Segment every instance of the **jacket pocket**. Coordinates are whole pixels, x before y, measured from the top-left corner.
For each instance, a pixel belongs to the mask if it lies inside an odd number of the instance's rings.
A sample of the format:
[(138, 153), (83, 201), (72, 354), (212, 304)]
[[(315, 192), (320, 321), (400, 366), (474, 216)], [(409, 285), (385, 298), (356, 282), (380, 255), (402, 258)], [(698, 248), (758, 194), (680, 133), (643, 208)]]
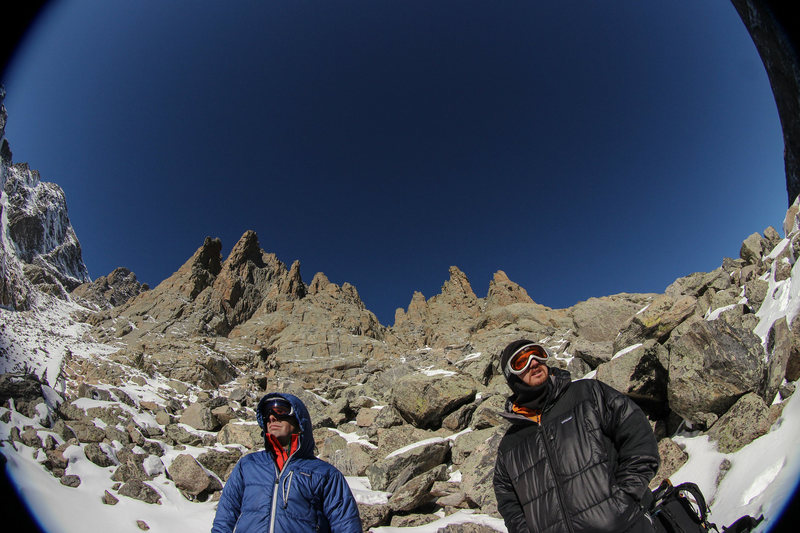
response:
[(315, 527), (319, 510), (320, 502), (314, 490), (314, 474), (300, 469), (295, 469), (290, 471), (283, 477), (279, 488), (278, 503), (279, 512), (282, 512), (293, 519), (306, 524), (314, 525), (311, 529)]

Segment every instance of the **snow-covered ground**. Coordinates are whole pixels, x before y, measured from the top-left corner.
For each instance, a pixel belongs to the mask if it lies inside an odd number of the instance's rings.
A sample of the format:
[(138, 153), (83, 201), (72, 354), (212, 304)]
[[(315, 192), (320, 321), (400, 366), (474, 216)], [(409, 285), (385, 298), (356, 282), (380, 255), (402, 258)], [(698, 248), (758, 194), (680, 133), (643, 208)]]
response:
[[(198, 455), (206, 449), (188, 447), (180, 452), (168, 446), (160, 464), (149, 465), (156, 472), (160, 472), (150, 484), (161, 494), (161, 504), (157, 506), (122, 496), (116, 505), (105, 505), (101, 499), (105, 491), (111, 492), (110, 474), (114, 467), (100, 468), (87, 460), (79, 444), (69, 447), (64, 454), (70, 459), (66, 473), (79, 475), (81, 482), (78, 488), (65, 487), (41, 466), (43, 452), (16, 442), (16, 449), (7, 443), (12, 426), (33, 426), (44, 439), (49, 433), (60, 443), (62, 438), (41, 425), (43, 418), (30, 419), (15, 411), (0, 407), (0, 417), (10, 416), (9, 422), (0, 422), (1, 451), (7, 459), (6, 470), (45, 530), (51, 533), (82, 533), (98, 531), (131, 532), (141, 531), (136, 521), (144, 521), (153, 531), (190, 532), (210, 530), (215, 511), (215, 502), (188, 502), (166, 478), (164, 470), (179, 453)], [(720, 526), (728, 525), (741, 515), (764, 515), (765, 520), (756, 531), (767, 531), (776, 522), (800, 478), (800, 394), (794, 394), (787, 399), (781, 416), (768, 433), (734, 453), (721, 454), (705, 435), (681, 434), (673, 438), (689, 454), (689, 461), (671, 477), (673, 484), (691, 480), (698, 484), (711, 504), (710, 520)], [(28, 368), (54, 386), (46, 393), (50, 402), (58, 401), (60, 361), (67, 351), (78, 356), (103, 358), (115, 348), (82, 341), (83, 327), (70, 320), (71, 305), (54, 301), (50, 311), (16, 313), (0, 308), (0, 332), (5, 356), (0, 361), (0, 373)], [(796, 262), (789, 279), (777, 283), (769, 276), (769, 293), (757, 315), (760, 321), (756, 331), (763, 339), (772, 323), (784, 316), (790, 321), (800, 311), (800, 270)], [(460, 511), (423, 526), (402, 528), (380, 527), (372, 529), (375, 533), (408, 532), (432, 533), (449, 524), (476, 523), (505, 532), (502, 520), (466, 511)], [(365, 504), (385, 503), (391, 494), (371, 490), (367, 478), (347, 478), (358, 501)], [(163, 398), (165, 384), (153, 378), (144, 386), (131, 383), (120, 388), (138, 401)], [(731, 464), (718, 486), (720, 467), (725, 459)], [(140, 420), (144, 424), (155, 424), (154, 420)], [(358, 435), (349, 435), (350, 440), (358, 440)], [(421, 441), (408, 447), (425, 445)]]
[[(7, 470), (47, 533), (82, 533), (98, 531), (131, 532), (140, 531), (136, 521), (142, 520), (154, 531), (184, 532), (209, 531), (215, 512), (215, 502), (196, 503), (186, 500), (162, 472), (150, 484), (162, 494), (161, 505), (153, 505), (121, 496), (118, 504), (111, 506), (103, 503), (101, 497), (106, 490), (113, 493), (109, 477), (113, 467), (102, 469), (88, 461), (78, 445), (68, 448), (65, 454), (71, 461), (66, 473), (79, 475), (82, 483), (77, 489), (64, 486), (38, 463), (40, 457), (34, 449), (17, 443), (18, 451), (4, 445), (2, 452), (8, 459)], [(800, 476), (800, 456), (796, 447), (800, 439), (800, 395), (794, 395), (787, 402), (782, 415), (771, 432), (733, 454), (720, 454), (706, 436), (674, 438), (678, 443), (686, 446), (690, 459), (671, 479), (675, 484), (685, 481), (697, 482), (710, 502), (713, 498), (711, 520), (720, 526), (729, 524), (743, 514), (764, 515), (766, 520), (757, 531), (765, 531), (778, 517)], [(411, 532), (432, 533), (449, 524), (476, 523), (506, 532), (502, 520), (464, 510), (423, 526), (399, 528), (393, 527), (372, 528), (375, 533)], [(367, 478), (349, 477), (348, 481), (358, 502), (369, 504), (386, 503), (390, 493), (371, 490)], [(166, 467), (180, 453), (200, 454), (205, 449), (188, 447), (181, 451), (168, 451), (162, 459)], [(731, 462), (730, 470), (716, 489), (714, 483), (724, 458)], [(35, 421), (13, 411), (12, 424), (39, 426)], [(0, 439), (7, 440), (9, 424), (0, 426)], [(46, 434), (42, 427), (40, 435)]]

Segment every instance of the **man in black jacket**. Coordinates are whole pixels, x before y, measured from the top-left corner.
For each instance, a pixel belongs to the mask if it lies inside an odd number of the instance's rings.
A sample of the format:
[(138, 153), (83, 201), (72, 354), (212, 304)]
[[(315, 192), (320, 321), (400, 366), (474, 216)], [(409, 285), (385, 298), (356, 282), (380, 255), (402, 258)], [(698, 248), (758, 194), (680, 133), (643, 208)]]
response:
[(634, 533), (652, 532), (653, 528), (642, 508), (642, 499), (649, 495), (648, 484), (660, 464), (656, 440), (646, 416), (629, 398), (601, 382), (590, 379), (572, 381), (568, 372), (546, 366), (552, 355), (545, 347), (524, 339), (510, 343), (501, 353), (501, 368), (513, 393), (507, 402), (505, 416), (512, 424), (500, 443), (494, 476), (494, 487), (499, 510), (510, 533), (525, 532), (548, 533), (581, 533), (585, 532)]

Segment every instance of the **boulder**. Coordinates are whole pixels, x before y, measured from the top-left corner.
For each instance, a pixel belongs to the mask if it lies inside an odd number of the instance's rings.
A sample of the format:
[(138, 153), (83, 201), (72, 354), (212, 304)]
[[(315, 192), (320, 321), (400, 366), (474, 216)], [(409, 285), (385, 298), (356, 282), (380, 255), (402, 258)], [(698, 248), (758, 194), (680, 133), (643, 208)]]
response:
[(38, 432), (31, 426), (26, 426), (20, 436), (20, 441), (27, 446), (34, 448), (42, 448), (42, 443), (41, 439), (38, 435)]
[(414, 477), (394, 491), (388, 502), (390, 509), (401, 512), (413, 510), (433, 500), (430, 490), (434, 482), (443, 480), (447, 474), (447, 466), (442, 464)]
[(391, 492), (412, 478), (434, 467), (444, 463), (450, 449), (449, 442), (440, 438), (435, 438), (425, 442), (419, 443), (415, 446), (399, 453), (395, 452), (374, 463), (367, 468), (365, 473), (369, 480), (373, 490), (383, 490)]
[(616, 353), (627, 347), (643, 342), (649, 339), (653, 339), (663, 342), (678, 325), (695, 312), (697, 300), (693, 296), (685, 295), (674, 298), (664, 294), (655, 297), (650, 305), (633, 316), (620, 331), (613, 343), (613, 351)]
[(235, 410), (231, 406), (227, 405), (218, 406), (211, 409), (211, 414), (218, 420), (219, 424), (217, 428), (218, 430), (220, 425), (221, 426), (239, 417), (238, 416)]
[(757, 233), (753, 233), (744, 240), (740, 249), (740, 257), (748, 263), (751, 264), (760, 264), (764, 252), (764, 248), (761, 235)]
[(455, 439), (452, 446), (451, 456), (452, 464), (460, 467), (472, 453), (498, 432), (497, 428), (493, 427), (489, 428), (467, 432), (460, 435)]
[(792, 382), (800, 379), (800, 314), (793, 319), (790, 327), (791, 333), (791, 341), (790, 354), (787, 363), (785, 374), (785, 380)]
[(104, 504), (109, 505), (116, 505), (119, 501), (118, 499), (107, 490), (105, 490), (103, 495), (101, 499)]
[(470, 425), (474, 430), (479, 430), (507, 425), (507, 421), (500, 414), (505, 411), (506, 395), (494, 394), (483, 400), (476, 408), (471, 420)]
[(445, 417), (442, 421), (442, 427), (454, 431), (459, 431), (467, 426), (476, 408), (476, 403), (471, 403), (460, 407)]
[(13, 398), (15, 409), (19, 412), (32, 418), (34, 413), (29, 410), (28, 406), (32, 407), (43, 401), (42, 383), (35, 374), (13, 373), (9, 372), (0, 374), (0, 406), (6, 407), (10, 408), (9, 400)]
[(409, 443), (425, 441), (437, 435), (432, 432), (416, 428), (408, 424), (396, 426), (388, 428), (379, 428), (377, 431), (377, 438), (378, 450), (376, 455), (383, 458), (401, 448), (406, 447)]
[(364, 476), (368, 467), (374, 463), (374, 458), (372, 453), (363, 445), (356, 443), (349, 443), (342, 448), (334, 451), (329, 457), (329, 462), (347, 476)]
[(264, 446), (264, 438), (263, 433), (260, 427), (257, 423), (243, 422), (228, 422), (219, 432), (217, 436), (217, 442), (223, 445), (240, 444), (249, 449), (256, 449)]
[(125, 431), (120, 430), (116, 427), (110, 425), (103, 428), (106, 438), (110, 442), (116, 441), (123, 445), (123, 446), (131, 442), (129, 434)]
[(471, 523), (468, 522), (464, 523), (450, 524), (442, 528), (439, 528), (436, 533), (496, 533), (497, 530), (493, 527), (477, 523)]
[(199, 435), (195, 434), (178, 424), (170, 424), (165, 427), (165, 434), (168, 438), (177, 443), (192, 446), (198, 446), (203, 442), (203, 438)]
[(579, 337), (570, 344), (570, 351), (578, 358), (584, 361), (592, 370), (601, 364), (609, 361), (613, 355), (613, 341), (591, 342), (581, 337)]
[(395, 384), (392, 390), (392, 404), (403, 417), (417, 427), (428, 428), (434, 428), (439, 427), (445, 417), (459, 407), (472, 401), (475, 397), (478, 385), (472, 378), (459, 374), (448, 376), (437, 375), (431, 376), (420, 373), (415, 373), (403, 377)]
[(768, 334), (767, 341), (767, 353), (770, 355), (767, 363), (767, 374), (764, 386), (763, 398), (767, 404), (771, 404), (777, 394), (785, 376), (787, 366), (791, 352), (792, 344), (791, 334), (784, 316), (773, 324)]
[(783, 227), (784, 233), (787, 237), (798, 227), (798, 215), (800, 212), (800, 207), (798, 207), (797, 203), (793, 203), (788, 209), (785, 216), (782, 227)]
[(477, 447), (460, 468), (462, 475), (461, 488), (469, 500), (479, 507), (483, 513), (499, 517), (496, 498), (494, 493), (493, 482), (494, 466), (500, 441), (505, 432), (502, 428), (497, 428), (492, 436)]
[(668, 376), (662, 362), (668, 358), (667, 350), (660, 344), (653, 340), (649, 340), (637, 348), (628, 351), (597, 367), (596, 379), (629, 396), (647, 411), (652, 412), (659, 418), (667, 414), (668, 408), (666, 404)]
[(620, 294), (601, 298), (592, 298), (578, 303), (569, 308), (575, 325), (575, 330), (579, 338), (589, 343), (595, 343), (612, 342), (616, 337), (620, 329), (639, 311), (648, 303), (652, 295), (639, 295)]
[(199, 430), (212, 431), (217, 431), (220, 427), (220, 422), (209, 407), (201, 403), (194, 403), (185, 409), (180, 418), (180, 422)]
[(120, 488), (118, 492), (120, 495), (125, 496), (142, 501), (146, 503), (155, 504), (160, 504), (160, 494), (151, 486), (139, 480), (134, 479), (123, 484)]
[(102, 442), (105, 438), (105, 432), (88, 420), (76, 420), (69, 422), (69, 426), (76, 437), (81, 443), (97, 443)]
[(46, 450), (45, 452), (47, 460), (45, 465), (49, 465), (49, 469), (58, 469), (62, 470), (66, 469), (69, 463), (68, 459), (63, 455), (63, 451), (62, 446), (53, 450)]
[(768, 406), (761, 397), (754, 393), (748, 393), (743, 396), (722, 416), (716, 422), (707, 433), (710, 438), (717, 441), (718, 450), (723, 453), (733, 453), (762, 435), (766, 434), (770, 427), (771, 420)]
[(462, 492), (458, 491), (453, 493), (442, 496), (436, 498), (435, 502), (437, 506), (448, 508), (468, 508), (469, 504), (466, 495)]
[(766, 298), (769, 287), (769, 282), (756, 278), (745, 283), (745, 296), (747, 299), (749, 308), (754, 312), (758, 311)]
[(779, 234), (775, 228), (769, 225), (764, 231), (763, 236), (764, 236), (763, 243), (765, 251), (768, 252), (774, 249), (782, 240)]
[(723, 320), (707, 321), (701, 320), (692, 324), (685, 333), (673, 342), (670, 350), (668, 396), (670, 408), (686, 420), (701, 427), (709, 427), (717, 417), (726, 412), (742, 395), (759, 389), (765, 374), (763, 351), (760, 338), (750, 331), (735, 328)]
[(363, 531), (369, 531), (371, 528), (381, 526), (386, 524), (389, 518), (391, 511), (388, 504), (362, 504), (357, 504), (361, 521), (361, 524)]
[(115, 481), (126, 482), (133, 480), (149, 480), (151, 477), (144, 468), (143, 464), (146, 456), (142, 454), (138, 454), (126, 449), (117, 452), (117, 458), (119, 465), (110, 478)]
[(380, 410), (369, 407), (362, 407), (358, 412), (356, 419), (356, 424), (360, 427), (372, 427), (374, 424), (376, 419), (380, 413)]
[(412, 513), (407, 514), (395, 514), (392, 516), (389, 524), (391, 528), (415, 528), (427, 525), (438, 519), (438, 517), (434, 514)]
[(578, 357), (572, 357), (567, 364), (566, 369), (570, 374), (570, 375), (573, 380), (582, 378), (592, 371), (592, 367), (589, 366), (585, 361)]
[(89, 443), (84, 446), (83, 450), (86, 457), (88, 459), (93, 463), (101, 467), (107, 467), (114, 466), (116, 463), (103, 449), (99, 443)]
[(201, 454), (197, 457), (197, 461), (206, 468), (211, 471), (223, 480), (227, 480), (227, 476), (230, 472), (238, 460), (242, 457), (242, 453), (234, 447), (230, 447), (223, 451), (216, 449), (211, 449)]
[(167, 469), (169, 476), (180, 490), (194, 497), (198, 495), (209, 488), (211, 482), (208, 474), (192, 455), (186, 454), (179, 454), (172, 462)]
[(392, 406), (387, 406), (380, 410), (374, 422), (374, 428), (389, 428), (399, 426), (404, 424), (404, 420), (398, 411)]
[(81, 480), (79, 476), (75, 475), (67, 474), (68, 475), (63, 475), (60, 479), (61, 484), (73, 488), (77, 488), (81, 484)]
[(663, 438), (658, 441), (658, 449), (661, 462), (654, 478), (650, 481), (649, 486), (652, 489), (657, 488), (664, 479), (667, 479), (679, 469), (684, 464), (688, 461), (688, 454), (676, 443), (670, 438)]

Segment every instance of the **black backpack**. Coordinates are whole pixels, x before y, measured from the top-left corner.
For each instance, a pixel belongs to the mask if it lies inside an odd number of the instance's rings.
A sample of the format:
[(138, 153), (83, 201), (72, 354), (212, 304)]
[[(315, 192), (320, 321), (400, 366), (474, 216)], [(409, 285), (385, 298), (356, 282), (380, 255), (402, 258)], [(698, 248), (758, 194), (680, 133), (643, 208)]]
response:
[[(702, 493), (696, 484), (688, 482), (673, 486), (669, 480), (664, 480), (659, 487), (652, 492), (652, 501), (649, 505), (647, 513), (651, 519), (656, 533), (706, 533), (713, 530), (719, 532), (716, 525), (708, 521), (709, 508)], [(756, 519), (746, 514), (729, 526), (722, 528), (722, 533), (746, 533), (752, 531), (763, 519), (763, 515)]]

